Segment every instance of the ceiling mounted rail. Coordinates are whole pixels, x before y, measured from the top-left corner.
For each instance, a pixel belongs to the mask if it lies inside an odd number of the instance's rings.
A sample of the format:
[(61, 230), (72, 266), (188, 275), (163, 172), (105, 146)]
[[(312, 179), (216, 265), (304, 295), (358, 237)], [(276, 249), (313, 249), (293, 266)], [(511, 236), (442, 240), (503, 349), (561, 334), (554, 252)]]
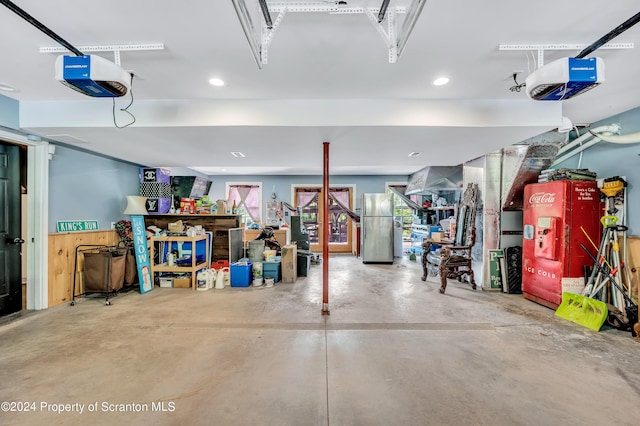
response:
[(537, 50), (538, 54), (538, 68), (544, 66), (544, 50), (581, 50), (574, 58), (581, 59), (598, 49), (634, 49), (634, 43), (610, 43), (608, 42), (640, 22), (640, 11), (610, 31), (590, 45), (566, 44), (505, 44), (499, 45), (499, 50)]
[(268, 29), (272, 29), (273, 27), (272, 19), (267, 5), (266, 0), (259, 0), (259, 4), (262, 11), (263, 17), (265, 21), (265, 24)]
[(9, 9), (41, 31), (62, 46), (73, 53), (77, 56), (85, 56), (82, 52), (58, 35), (35, 18), (9, 0), (0, 0), (0, 2)]
[[(144, 44), (109, 45), (95, 46), (81, 46), (77, 48), (85, 52), (114, 52), (114, 63), (120, 66), (120, 51), (138, 51), (159, 50), (163, 50), (165, 46), (163, 43), (146, 43)], [(68, 49), (61, 47), (40, 47), (39, 52), (42, 53), (66, 53)]]
[(381, 6), (379, 11), (378, 16), (377, 22), (380, 23), (383, 21), (388, 7), (390, 0), (383, 0), (383, 2)]
[[(232, 0), (233, 4), (252, 53), (259, 69), (268, 63), (268, 49), (276, 32), (287, 13), (317, 13), (340, 14), (364, 14), (372, 23), (384, 41), (388, 49), (389, 63), (395, 63), (399, 58), (422, 10), (426, 0), (413, 0), (409, 8), (401, 6), (389, 7), (390, 0), (383, 0), (379, 9), (367, 7), (350, 7), (339, 2), (312, 2), (288, 1), (268, 2), (264, 0), (257, 0), (261, 11), (260, 28), (255, 25), (251, 14), (245, 0)], [(396, 31), (396, 15), (406, 13), (400, 31)], [(272, 21), (272, 14), (277, 13), (277, 17)], [(386, 29), (382, 26), (386, 18)]]
[[(589, 45), (585, 44), (565, 43), (548, 43), (546, 44), (499, 44), (499, 50), (502, 51), (512, 50), (525, 51), (537, 51), (537, 66), (541, 68), (544, 64), (544, 51), (557, 50), (565, 50), (580, 51)], [(634, 43), (630, 43), (609, 43), (598, 47), (601, 49), (634, 49)]]

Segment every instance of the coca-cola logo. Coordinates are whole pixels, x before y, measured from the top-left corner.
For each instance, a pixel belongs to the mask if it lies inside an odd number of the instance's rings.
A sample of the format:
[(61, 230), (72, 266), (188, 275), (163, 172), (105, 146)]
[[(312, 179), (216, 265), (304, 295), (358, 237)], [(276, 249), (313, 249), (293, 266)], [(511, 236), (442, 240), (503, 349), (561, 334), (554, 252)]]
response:
[(531, 195), (529, 199), (529, 203), (532, 204), (553, 203), (555, 199), (555, 193), (545, 192), (536, 192)]

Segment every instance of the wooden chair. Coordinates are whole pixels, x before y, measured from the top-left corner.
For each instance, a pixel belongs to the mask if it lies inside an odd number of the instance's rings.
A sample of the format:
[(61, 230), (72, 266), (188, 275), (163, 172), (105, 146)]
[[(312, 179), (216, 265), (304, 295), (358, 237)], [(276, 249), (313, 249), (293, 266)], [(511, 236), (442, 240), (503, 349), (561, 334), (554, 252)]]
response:
[[(435, 276), (439, 273), (441, 281), (440, 293), (445, 294), (448, 278), (457, 278), (460, 283), (466, 274), (473, 289), (476, 289), (474, 274), (472, 267), (472, 257), (471, 250), (475, 243), (476, 235), (475, 223), (478, 197), (478, 189), (477, 184), (469, 183), (460, 202), (456, 220), (455, 236), (451, 239), (438, 241), (430, 239), (425, 239), (422, 244), (423, 252), (422, 259), (423, 273), (422, 280), (426, 282), (427, 276)], [(434, 243), (442, 246), (439, 250), (432, 252), (431, 247)]]

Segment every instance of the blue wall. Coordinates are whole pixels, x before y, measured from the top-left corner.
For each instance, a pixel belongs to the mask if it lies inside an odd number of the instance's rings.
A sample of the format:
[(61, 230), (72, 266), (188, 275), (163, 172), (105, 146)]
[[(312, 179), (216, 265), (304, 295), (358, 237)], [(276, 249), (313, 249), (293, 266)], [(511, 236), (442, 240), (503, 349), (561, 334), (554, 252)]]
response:
[[(139, 166), (75, 150), (58, 145), (50, 166), (49, 232), (56, 233), (56, 222), (67, 220), (98, 220), (100, 229), (110, 229), (111, 223), (127, 217), (122, 214), (126, 206), (126, 195), (137, 195), (139, 190)], [(275, 190), (278, 200), (291, 203), (291, 185), (322, 185), (322, 176), (283, 176), (227, 175), (207, 177), (213, 182), (209, 195), (212, 200), (226, 199), (225, 188), (226, 182), (261, 182), (263, 190), (263, 204), (271, 200), (271, 195)], [(330, 185), (356, 185), (356, 208), (360, 207), (361, 194), (371, 192), (385, 192), (385, 182), (406, 182), (408, 176), (330, 176)], [(187, 175), (186, 170), (171, 168), (172, 174)]]
[[(615, 176), (625, 176), (628, 184), (627, 191), (627, 225), (629, 229), (628, 235), (640, 235), (640, 217), (637, 213), (640, 209), (640, 143), (624, 144), (616, 144), (602, 141), (583, 151), (581, 164), (579, 154), (559, 164), (556, 168), (587, 168), (597, 173), (597, 178), (607, 178)], [(640, 108), (636, 108), (626, 112), (592, 124), (590, 128), (616, 123), (621, 125), (621, 134), (626, 134), (640, 132)]]
[(122, 213), (126, 206), (126, 195), (139, 195), (139, 187), (138, 166), (90, 154), (61, 146), (57, 146), (56, 151), (49, 165), (49, 233), (56, 233), (56, 221), (73, 220), (98, 220), (100, 230), (111, 229), (111, 222), (116, 222), (127, 217)]
[[(226, 182), (262, 182), (263, 193), (262, 198), (264, 216), (264, 203), (271, 201), (272, 192), (276, 192), (277, 200), (293, 204), (291, 197), (292, 185), (302, 186), (306, 185), (321, 186), (323, 182), (322, 176), (297, 175), (287, 176), (264, 175), (260, 176), (249, 175), (239, 176), (227, 175), (223, 176), (208, 176), (213, 182), (209, 195), (212, 200), (227, 199), (225, 192)], [(387, 176), (367, 175), (354, 176), (350, 175), (342, 175), (338, 176), (330, 176), (329, 181), (330, 186), (355, 185), (355, 195), (356, 209), (360, 207), (362, 193), (377, 193), (386, 191), (385, 182), (407, 182), (408, 176), (404, 175), (391, 175)]]
[(0, 125), (8, 128), (17, 129), (19, 128), (19, 101), (7, 97), (0, 94)]
[[(88, 219), (99, 220), (100, 229), (109, 229), (111, 224), (125, 217), (122, 213), (126, 205), (125, 196), (137, 194), (139, 189), (138, 166), (59, 146), (50, 164), (50, 204), (49, 227), (51, 233), (56, 231), (56, 221)], [(640, 235), (640, 216), (632, 213), (640, 211), (640, 144), (614, 144), (601, 142), (583, 152), (581, 163), (578, 156), (568, 159), (557, 167), (587, 168), (597, 173), (599, 178), (615, 176), (625, 176), (628, 183), (628, 198), (627, 203), (629, 235)], [(261, 182), (263, 190), (263, 205), (271, 199), (271, 194), (275, 192), (279, 201), (291, 202), (291, 185), (322, 185), (322, 176), (226, 175), (208, 177), (213, 183), (209, 195), (212, 200), (226, 199), (225, 182)], [(344, 175), (330, 177), (330, 185), (356, 185), (356, 208), (360, 208), (360, 201), (362, 193), (385, 192), (385, 182), (405, 182), (408, 177), (403, 175), (383, 176), (357, 176)], [(613, 123), (620, 123), (623, 134), (640, 132), (640, 107), (627, 112), (592, 124), (592, 128)], [(180, 170), (173, 170), (174, 175)]]

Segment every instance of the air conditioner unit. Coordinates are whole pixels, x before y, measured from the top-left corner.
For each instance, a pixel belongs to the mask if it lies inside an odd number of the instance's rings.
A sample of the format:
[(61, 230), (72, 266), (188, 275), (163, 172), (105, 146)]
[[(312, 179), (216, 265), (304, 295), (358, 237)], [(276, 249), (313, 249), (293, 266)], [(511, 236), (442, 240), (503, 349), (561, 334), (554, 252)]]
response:
[(90, 55), (80, 56), (75, 56), (61, 55), (56, 59), (55, 66), (55, 78), (59, 81), (73, 89), (88, 96), (97, 97), (119, 97), (123, 96), (130, 90), (132, 75), (114, 63), (99, 56)]
[(593, 88), (605, 81), (604, 72), (604, 63), (602, 59), (597, 57), (588, 59), (572, 58), (562, 58), (549, 63), (540, 68), (528, 76), (525, 81), (527, 94), (531, 99), (557, 101), (571, 98)]

